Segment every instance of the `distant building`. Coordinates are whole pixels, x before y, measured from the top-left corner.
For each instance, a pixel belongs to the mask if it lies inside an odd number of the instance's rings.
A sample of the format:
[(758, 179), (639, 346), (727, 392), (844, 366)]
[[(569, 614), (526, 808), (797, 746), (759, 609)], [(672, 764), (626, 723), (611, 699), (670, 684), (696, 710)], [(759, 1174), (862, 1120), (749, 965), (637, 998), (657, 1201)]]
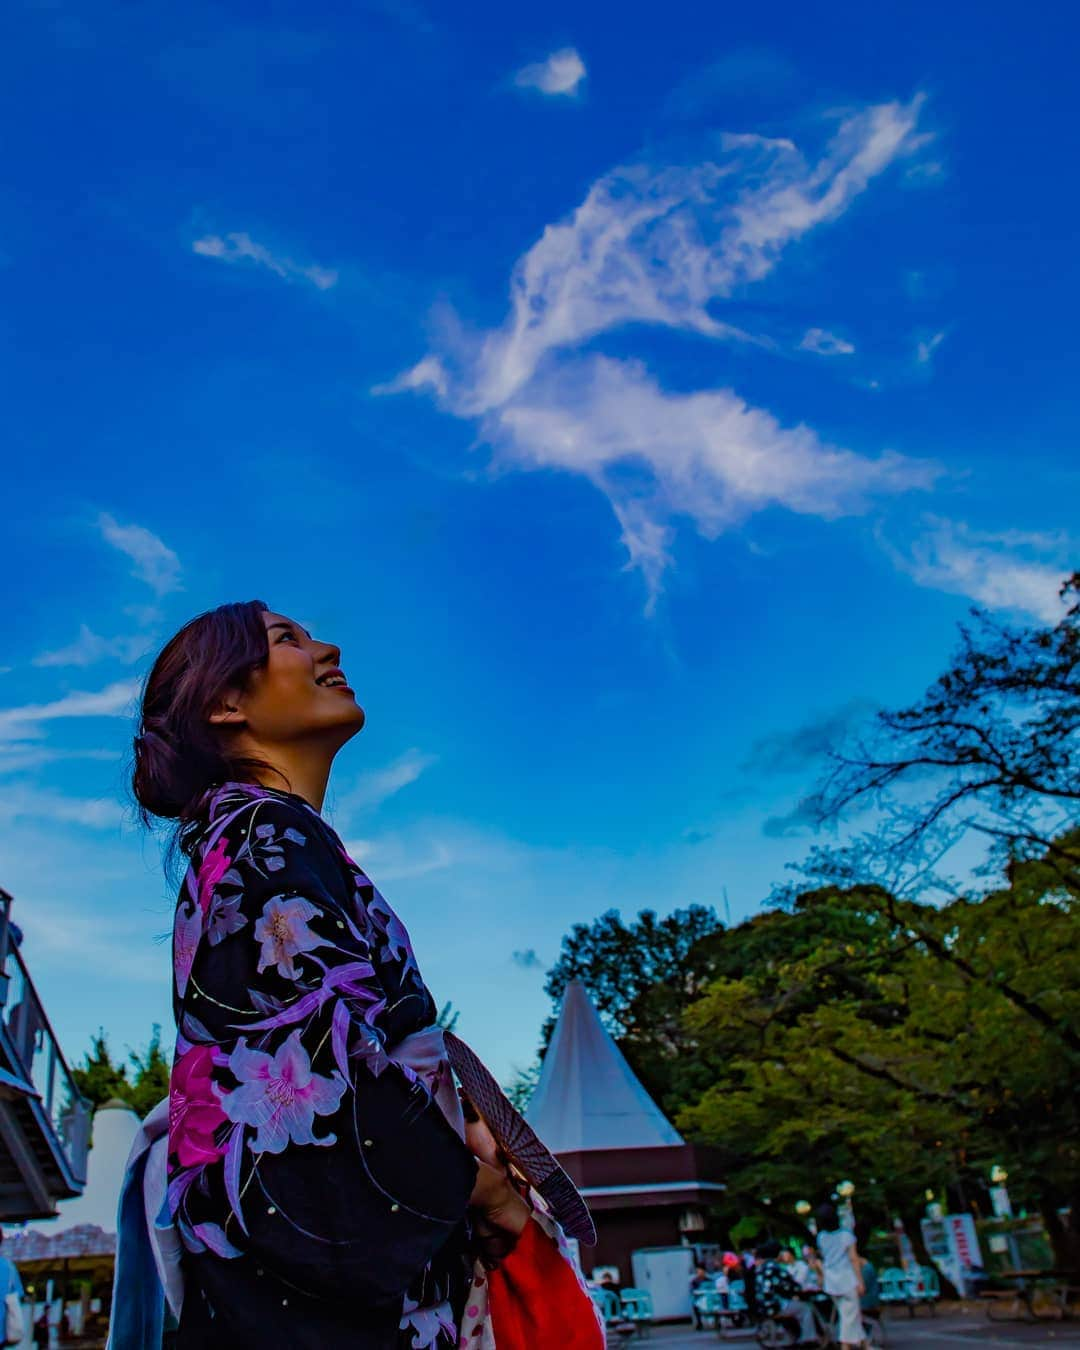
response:
[(586, 1273), (595, 1266), (616, 1265), (624, 1282), (632, 1279), (630, 1252), (639, 1248), (700, 1241), (707, 1236), (707, 1209), (724, 1194), (717, 1152), (688, 1144), (660, 1111), (603, 1025), (580, 980), (569, 983), (536, 1088), (525, 1118), (561, 1163), (585, 1197), (596, 1223), (598, 1242), (595, 1249), (582, 1248), (581, 1257)]

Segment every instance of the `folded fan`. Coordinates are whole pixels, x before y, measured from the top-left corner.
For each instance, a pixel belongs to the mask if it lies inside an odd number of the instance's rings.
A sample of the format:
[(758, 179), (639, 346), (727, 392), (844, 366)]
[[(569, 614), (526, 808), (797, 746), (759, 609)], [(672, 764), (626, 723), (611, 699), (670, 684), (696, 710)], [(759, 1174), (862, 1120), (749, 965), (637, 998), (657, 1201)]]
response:
[(446, 1032), (444, 1037), (448, 1059), (456, 1076), (498, 1143), (515, 1167), (544, 1199), (566, 1234), (589, 1246), (595, 1245), (597, 1240), (595, 1228), (590, 1212), (570, 1177), (507, 1098), (490, 1072), (465, 1042), (452, 1033)]

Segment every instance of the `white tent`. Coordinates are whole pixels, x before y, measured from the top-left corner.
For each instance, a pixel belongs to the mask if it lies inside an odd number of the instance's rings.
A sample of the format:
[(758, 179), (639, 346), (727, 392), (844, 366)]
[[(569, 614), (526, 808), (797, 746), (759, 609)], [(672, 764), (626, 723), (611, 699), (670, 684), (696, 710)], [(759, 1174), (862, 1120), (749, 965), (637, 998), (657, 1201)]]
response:
[(637, 1149), (684, 1145), (684, 1139), (667, 1120), (630, 1067), (603, 1024), (582, 983), (576, 979), (567, 985), (559, 1017), (525, 1118), (551, 1151), (557, 1155), (588, 1150)]

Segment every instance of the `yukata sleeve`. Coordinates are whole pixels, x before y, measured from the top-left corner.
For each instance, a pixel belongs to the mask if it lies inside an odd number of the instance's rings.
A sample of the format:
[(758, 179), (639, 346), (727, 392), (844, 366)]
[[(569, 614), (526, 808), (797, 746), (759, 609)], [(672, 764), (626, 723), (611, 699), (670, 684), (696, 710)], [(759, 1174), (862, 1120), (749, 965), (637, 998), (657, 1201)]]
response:
[(476, 1161), (442, 1113), (425, 1083), (391, 1055), (384, 1027), (389, 1009), (355, 899), (321, 824), (293, 804), (273, 798), (253, 801), (210, 844), (189, 884), (188, 902), (199, 910), (201, 933), (181, 995), (183, 1011), (172, 1095), (197, 1106), (169, 1136), (180, 1187), (187, 1177), (186, 1242), (203, 1243), (222, 1257), (250, 1254), (277, 1277), (314, 1297), (351, 1297), (376, 1308), (397, 1300), (464, 1219), (476, 1173)]

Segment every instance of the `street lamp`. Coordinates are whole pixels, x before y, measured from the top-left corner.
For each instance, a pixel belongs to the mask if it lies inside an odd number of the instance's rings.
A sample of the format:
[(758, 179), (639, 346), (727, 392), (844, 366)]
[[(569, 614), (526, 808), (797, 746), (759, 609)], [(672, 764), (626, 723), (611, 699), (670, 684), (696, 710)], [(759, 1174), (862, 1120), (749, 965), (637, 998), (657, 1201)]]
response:
[(807, 1227), (811, 1234), (816, 1236), (817, 1230), (816, 1221), (811, 1217), (812, 1207), (809, 1201), (803, 1199), (797, 1201), (794, 1208), (797, 1215)]
[(841, 1201), (842, 1225), (850, 1231), (854, 1231), (855, 1221), (852, 1200), (855, 1189), (854, 1183), (849, 1180), (843, 1180), (836, 1186), (836, 1193)]

